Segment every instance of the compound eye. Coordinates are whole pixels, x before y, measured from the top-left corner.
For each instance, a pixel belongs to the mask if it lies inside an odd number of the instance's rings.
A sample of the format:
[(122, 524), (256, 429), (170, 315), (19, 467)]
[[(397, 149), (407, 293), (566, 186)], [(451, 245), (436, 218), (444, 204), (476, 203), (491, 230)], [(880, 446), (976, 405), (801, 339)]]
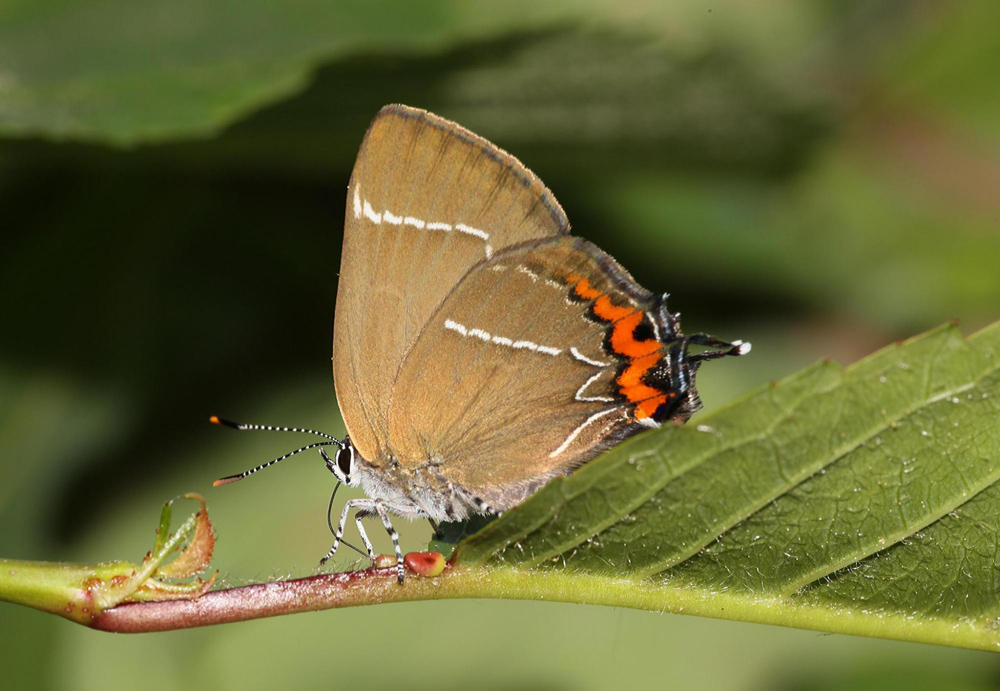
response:
[(339, 469), (346, 479), (350, 475), (353, 463), (353, 456), (354, 452), (352, 446), (349, 444), (338, 451), (337, 457), (336, 461)]

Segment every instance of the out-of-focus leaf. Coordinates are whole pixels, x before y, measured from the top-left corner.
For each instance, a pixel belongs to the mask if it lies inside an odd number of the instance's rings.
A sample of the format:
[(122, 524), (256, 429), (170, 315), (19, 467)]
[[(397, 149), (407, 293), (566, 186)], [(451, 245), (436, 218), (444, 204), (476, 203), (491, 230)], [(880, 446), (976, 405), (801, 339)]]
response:
[[(130, 3), (124, 0), (78, 3), (67, 0), (17, 0), (0, 8), (0, 132), (130, 143), (212, 133), (255, 108), (301, 90), (317, 65), (349, 56), (371, 56), (373, 48), (414, 54), (467, 41), (568, 23), (638, 29), (689, 52), (726, 40), (744, 52), (786, 64), (797, 46), (768, 40), (769, 32), (835, 24), (845, 10), (816, 7), (746, 11), (738, 2), (720, 2), (713, 18), (696, 2), (660, 5), (637, 2), (547, 2), (417, 1), (404, 3), (292, 0), (279, 5), (262, 0), (205, 3), (189, 0)], [(338, 102), (349, 103), (359, 92), (344, 89)], [(703, 94), (712, 99), (711, 84)]]
[(561, 14), (524, 1), (505, 4), (493, 10), (479, 2), (474, 8), (460, 2), (336, 2), (301, 0), (278, 4), (267, 2), (126, 2), (75, 3), (62, 0), (8, 2), (0, 15), (0, 129), (10, 133), (105, 139), (121, 143), (155, 139), (178, 134), (207, 134), (260, 104), (278, 99), (302, 88), (318, 59), (338, 56), (361, 45), (391, 45), (424, 48), (480, 32), (536, 22)]

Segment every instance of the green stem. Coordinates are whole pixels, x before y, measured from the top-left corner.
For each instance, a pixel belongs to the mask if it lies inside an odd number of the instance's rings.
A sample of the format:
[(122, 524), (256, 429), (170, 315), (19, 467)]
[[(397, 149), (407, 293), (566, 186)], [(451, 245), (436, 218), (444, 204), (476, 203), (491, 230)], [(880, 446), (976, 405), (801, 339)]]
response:
[(95, 611), (92, 590), (85, 585), (96, 576), (95, 570), (99, 568), (92, 565), (82, 565), (0, 559), (0, 599), (59, 615), (79, 623), (89, 624)]

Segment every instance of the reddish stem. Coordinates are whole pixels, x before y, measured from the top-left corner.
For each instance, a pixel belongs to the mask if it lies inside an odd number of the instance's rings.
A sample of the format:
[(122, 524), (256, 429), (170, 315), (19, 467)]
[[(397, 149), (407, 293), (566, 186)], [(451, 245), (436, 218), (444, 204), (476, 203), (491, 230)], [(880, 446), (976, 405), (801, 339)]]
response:
[(90, 623), (92, 628), (111, 632), (134, 633), (174, 630), (263, 618), (295, 613), (378, 603), (432, 599), (444, 595), (455, 569), (449, 567), (437, 578), (424, 578), (411, 574), (401, 586), (397, 581), (395, 565), (389, 568), (370, 569), (337, 574), (327, 574), (299, 579), (238, 587), (210, 592), (196, 599), (122, 604), (97, 614)]

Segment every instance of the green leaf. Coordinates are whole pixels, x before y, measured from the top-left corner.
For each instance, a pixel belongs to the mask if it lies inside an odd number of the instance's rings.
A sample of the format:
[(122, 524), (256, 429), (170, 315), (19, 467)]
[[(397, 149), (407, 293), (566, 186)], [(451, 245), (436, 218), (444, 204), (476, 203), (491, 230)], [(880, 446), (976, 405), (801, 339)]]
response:
[(825, 362), (760, 390), (685, 427), (660, 429), (631, 439), (567, 477), (558, 480), (457, 546), (456, 567), (488, 567), (493, 583), (505, 579), (508, 596), (551, 597), (554, 582), (564, 591), (558, 599), (701, 613), (715, 616), (861, 634), (993, 649), (1000, 648), (1000, 586), (997, 547), (1000, 542), (1000, 376), (1000, 323), (966, 340), (954, 324), (889, 347), (846, 369)]
[[(304, 91), (322, 67), (332, 85), (328, 101), (309, 119), (321, 139), (335, 134), (342, 110), (364, 110), (364, 123), (388, 100), (404, 100), (443, 111), (467, 125), (490, 124), (496, 137), (527, 133), (529, 140), (559, 145), (581, 139), (605, 146), (652, 136), (661, 139), (692, 123), (699, 138), (679, 142), (704, 157), (731, 156), (742, 159), (799, 153), (785, 144), (803, 128), (793, 119), (777, 127), (768, 118), (766, 93), (754, 99), (765, 80), (734, 38), (702, 38), (694, 27), (705, 20), (700, 10), (672, 11), (669, 42), (655, 22), (638, 23), (598, 7), (603, 23), (579, 3), (514, 0), (504, 3), (416, 0), (387, 9), (384, 3), (332, 3), (313, 0), (290, 0), (278, 8), (262, 0), (209, 4), (193, 1), (131, 3), (123, 0), (84, 4), (52, 0), (15, 3), (0, 11), (0, 135), (37, 135), (128, 144), (210, 135), (255, 110)], [(583, 30), (574, 41), (521, 49), (517, 44), (549, 32), (568, 33), (586, 15), (602, 35)], [(445, 81), (427, 85), (427, 64), (445, 74)], [(567, 116), (585, 124), (573, 136), (562, 124)], [(323, 148), (289, 153), (312, 159), (323, 155)], [(387, 66), (400, 73), (389, 84), (381, 76)], [(360, 134), (351, 130), (343, 135), (356, 148)], [(686, 79), (688, 72), (705, 72), (698, 81)], [(677, 32), (695, 34), (678, 41)]]
[(335, 58), (362, 45), (391, 45), (412, 50), (431, 46), (490, 27), (499, 31), (559, 13), (536, 11), (523, 16), (528, 4), (517, 3), (507, 11), (466, 11), (459, 2), (410, 2), (387, 8), (383, 2), (354, 3), (295, 0), (278, 5), (270, 2), (200, 2), (196, 0), (136, 3), (120, 0), (91, 3), (34, 0), (10, 3), (0, 11), (0, 129), (14, 133), (45, 133), (58, 136), (105, 137), (122, 143), (179, 134), (207, 134), (254, 108), (301, 90), (318, 60)]

